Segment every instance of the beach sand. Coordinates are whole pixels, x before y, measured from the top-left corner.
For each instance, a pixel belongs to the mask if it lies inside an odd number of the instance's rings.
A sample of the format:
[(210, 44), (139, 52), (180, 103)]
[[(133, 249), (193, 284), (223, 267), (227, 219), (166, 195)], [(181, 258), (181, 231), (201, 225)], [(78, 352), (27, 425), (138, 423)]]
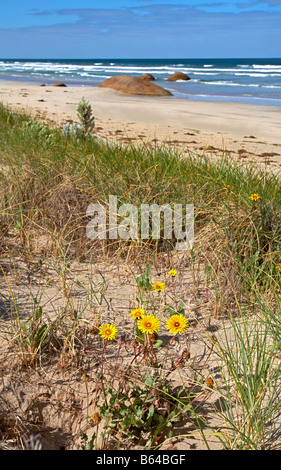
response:
[(132, 142), (142, 141), (151, 144), (164, 142), (188, 154), (189, 152), (217, 157), (227, 153), (244, 161), (252, 160), (270, 165), (272, 169), (279, 170), (281, 165), (281, 107), (255, 105), (227, 102), (208, 102), (192, 101), (170, 97), (152, 98), (141, 96), (128, 96), (109, 89), (71, 86), (64, 87), (44, 86), (20, 82), (0, 81), (0, 101), (14, 109), (23, 110), (48, 122), (60, 125), (77, 119), (76, 108), (82, 96), (91, 103), (95, 118), (96, 132), (100, 137), (115, 141)]
[[(135, 280), (136, 275), (141, 275), (142, 271), (132, 270), (122, 257), (119, 262), (72, 263), (66, 278), (62, 260), (60, 268), (52, 267), (52, 261), (38, 265), (39, 256), (36, 251), (31, 264), (29, 256), (20, 259), (3, 257), (3, 265), (7, 274), (7, 285), (3, 282), (0, 305), (2, 336), (0, 343), (1, 373), (3, 378), (0, 388), (0, 394), (5, 396), (6, 415), (15, 417), (22, 434), (22, 422), (26, 427), (25, 434), (30, 430), (41, 433), (43, 450), (81, 449), (80, 431), (86, 429), (89, 436), (98, 431), (94, 424), (89, 425), (88, 416), (96, 412), (95, 394), (97, 389), (97, 378), (100, 368), (100, 358), (90, 354), (100, 347), (97, 337), (85, 329), (85, 345), (90, 335), (93, 351), (80, 348), (84, 340), (83, 336), (72, 349), (65, 353), (54, 344), (52, 351), (56, 351), (35, 368), (18, 366), (17, 355), (3, 339), (10, 324), (4, 316), (9, 309), (10, 288), (22, 312), (33, 312), (35, 298), (40, 295), (40, 302), (47, 318), (59, 318), (65, 310), (69, 316), (72, 312), (79, 312), (86, 326), (98, 318), (106, 323), (113, 311), (119, 329), (129, 335), (131, 325), (126, 316), (134, 306), (139, 292)], [(96, 120), (96, 132), (102, 138), (124, 142), (144, 142), (150, 144), (165, 142), (186, 153), (206, 154), (216, 158), (227, 152), (241, 160), (241, 164), (252, 159), (260, 163), (268, 162), (270, 170), (277, 171), (281, 166), (281, 108), (228, 103), (199, 102), (170, 98), (152, 98), (123, 96), (111, 90), (83, 87), (54, 87), (15, 82), (0, 82), (0, 101), (14, 109), (23, 110), (51, 124), (61, 125), (77, 118), (76, 113), (77, 104), (83, 96), (91, 103)], [(176, 298), (183, 299), (191, 327), (188, 339), (190, 360), (171, 375), (174, 387), (197, 382), (197, 377), (215, 377), (217, 383), (221, 384), (220, 365), (216, 354), (207, 356), (210, 332), (225, 340), (224, 331), (228, 332), (227, 341), (236, 339), (231, 326), (217, 316), (217, 304), (210, 295), (206, 300), (205, 270), (196, 271), (196, 283), (201, 280), (193, 291), (194, 274), (184, 256), (173, 256), (173, 266), (179, 272), (178, 281), (172, 288), (172, 294), (167, 290), (167, 305)], [(167, 439), (160, 449), (176, 451), (183, 450), (206, 450), (205, 441), (188, 415), (173, 426), (173, 439)], [(226, 425), (219, 414), (225, 405), (220, 392), (212, 388), (205, 391), (204, 405), (207, 415), (201, 414), (214, 429), (223, 429)], [(165, 273), (165, 269), (158, 260), (158, 265), (152, 269), (152, 278), (172, 282)], [(210, 450), (222, 450), (222, 444), (214, 433), (206, 432)], [(173, 343), (172, 355), (180, 356), (186, 344), (182, 338)], [(112, 357), (116, 363), (114, 344), (110, 350), (106, 373), (112, 372)], [(126, 338), (127, 344), (121, 351), (121, 364), (126, 364), (130, 345)], [(88, 294), (96, 290), (101, 299), (100, 304), (89, 302)], [(46, 242), (39, 239), (38, 246)], [(61, 355), (58, 363), (56, 354)]]

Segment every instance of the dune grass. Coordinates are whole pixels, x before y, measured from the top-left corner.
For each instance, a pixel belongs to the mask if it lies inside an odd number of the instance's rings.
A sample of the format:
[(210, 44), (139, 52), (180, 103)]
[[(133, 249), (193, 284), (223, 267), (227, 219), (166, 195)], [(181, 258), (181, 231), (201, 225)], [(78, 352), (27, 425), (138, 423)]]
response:
[[(222, 378), (216, 390), (225, 406), (216, 412), (223, 418), (219, 428), (203, 431), (208, 426), (197, 409), (193, 387), (187, 390), (185, 400), (171, 394), (171, 389), (161, 375), (151, 381), (146, 374), (139, 376), (138, 405), (149, 401), (151, 387), (163, 406), (163, 393), (172, 400), (173, 406), (168, 419), (161, 419), (152, 404), (144, 417), (138, 407), (139, 421), (130, 419), (127, 412), (130, 407), (126, 401), (132, 397), (124, 392), (113, 376), (104, 387), (112, 396), (111, 407), (106, 405), (106, 393), (103, 387), (104, 404), (99, 410), (108, 423), (108, 429), (128, 435), (131, 428), (152, 428), (148, 440), (150, 446), (156, 446), (164, 424), (171, 428), (174, 421), (188, 411), (208, 449), (208, 435), (216, 435), (225, 449), (261, 449), (278, 447), (278, 415), (281, 403), (279, 376), (280, 368), (280, 290), (281, 272), (278, 268), (281, 258), (281, 197), (280, 176), (252, 163), (239, 163), (225, 154), (218, 159), (207, 158), (203, 155), (182, 155), (166, 145), (130, 144), (103, 141), (93, 134), (79, 139), (65, 136), (59, 127), (52, 128), (22, 113), (15, 113), (0, 104), (0, 248), (2, 260), (20, 256), (28, 261), (35, 259), (58, 267), (62, 280), (69, 269), (69, 263), (104, 259), (108, 262), (127, 262), (153, 266), (162, 255), (172, 255), (175, 249), (175, 240), (165, 240), (162, 235), (159, 240), (87, 240), (85, 231), (88, 218), (85, 213), (90, 203), (99, 202), (107, 206), (110, 194), (118, 197), (118, 204), (195, 204), (195, 242), (192, 250), (186, 254), (186, 261), (193, 274), (194, 288), (198, 290), (199, 274), (203, 269), (206, 292), (210, 292), (214, 301), (214, 317), (226, 322), (224, 332), (215, 342), (207, 335), (207, 346), (215, 353)], [(64, 344), (72, 347), (78, 326), (77, 317), (67, 325), (58, 317), (50, 325), (45, 322), (39, 305), (35, 301), (35, 306), (28, 323), (17, 316), (14, 325), (14, 344), (20, 346), (22, 361), (30, 367), (35, 364), (42, 345), (50, 339), (56, 329), (64, 330)], [(146, 299), (151, 287), (149, 273), (144, 274), (138, 282), (141, 304), (156, 316), (163, 307)], [(98, 430), (91, 440), (82, 433), (83, 448), (97, 448)], [(113, 405), (119, 400), (128, 431), (120, 425), (120, 417)], [(129, 367), (122, 378), (131, 384)], [(250, 197), (254, 194), (258, 195), (257, 201)], [(100, 381), (105, 381), (102, 370)], [(180, 299), (176, 299), (175, 305), (179, 306)], [(181, 309), (172, 312), (181, 314)]]
[[(60, 129), (51, 129), (21, 114), (12, 114), (2, 106), (0, 112), (1, 183), (6, 190), (1, 192), (1, 207), (5, 224), (14, 223), (19, 230), (23, 225), (27, 238), (31, 239), (36, 225), (50, 233), (63, 228), (62, 241), (66, 244), (77, 244), (85, 234), (80, 225), (84, 223), (86, 208), (92, 201), (107, 204), (109, 195), (117, 196), (119, 204), (128, 203), (136, 205), (155, 203), (159, 205), (178, 203), (182, 204), (193, 203), (195, 207), (195, 220), (198, 239), (205, 235), (212, 242), (212, 237), (216, 239), (218, 248), (222, 244), (238, 262), (242, 275), (254, 275), (255, 282), (264, 283), (263, 273), (271, 273), (274, 283), (274, 266), (279, 262), (280, 244), (280, 215), (281, 193), (278, 175), (265, 173), (263, 169), (250, 164), (238, 164), (225, 155), (217, 161), (211, 161), (203, 156), (190, 155), (184, 158), (167, 146), (130, 145), (122, 146), (117, 143), (103, 142), (94, 137), (81, 140), (65, 139)], [(258, 193), (261, 198), (256, 202), (249, 199), (251, 193)], [(156, 245), (153, 240), (138, 244), (138, 249), (145, 245)], [(121, 248), (118, 242), (116, 248)]]

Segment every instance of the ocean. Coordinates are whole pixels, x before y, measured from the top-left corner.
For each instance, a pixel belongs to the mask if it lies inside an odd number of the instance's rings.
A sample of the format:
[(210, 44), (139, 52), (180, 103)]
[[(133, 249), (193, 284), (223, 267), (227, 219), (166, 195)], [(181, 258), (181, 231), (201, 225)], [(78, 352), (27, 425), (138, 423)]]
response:
[[(89, 86), (96, 87), (109, 77), (120, 74), (128, 74), (139, 77), (142, 73), (151, 73), (156, 79), (155, 83), (171, 91), (174, 99), (179, 98), (190, 100), (211, 101), (230, 101), (234, 102), (275, 106), (281, 106), (281, 58), (244, 59), (49, 59), (0, 59), (0, 80), (14, 80), (48, 85), (59, 81), (71, 86)], [(189, 81), (166, 82), (169, 75), (177, 71), (185, 73), (190, 77)]]

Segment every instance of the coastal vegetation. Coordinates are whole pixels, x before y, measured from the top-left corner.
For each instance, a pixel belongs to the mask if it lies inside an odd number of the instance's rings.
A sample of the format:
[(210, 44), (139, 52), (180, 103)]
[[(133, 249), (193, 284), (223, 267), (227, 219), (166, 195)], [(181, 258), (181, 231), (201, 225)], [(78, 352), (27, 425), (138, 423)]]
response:
[[(1, 364), (0, 444), (3, 449), (34, 446), (34, 435), (44, 448), (53, 448), (54, 442), (66, 449), (160, 449), (189, 448), (193, 444), (203, 449), (255, 450), (280, 448), (280, 388), (281, 306), (280, 293), (281, 271), (281, 196), (280, 175), (250, 161), (239, 162), (224, 152), (221, 157), (212, 159), (204, 154), (183, 154), (166, 144), (123, 144), (98, 138), (91, 110), (84, 101), (78, 104), (80, 127), (53, 127), (28, 115), (0, 106), (0, 260)], [(194, 204), (195, 240), (190, 251), (177, 252), (175, 238), (165, 239), (162, 226), (159, 239), (90, 239), (86, 237), (87, 208), (92, 202), (107, 206), (111, 195), (117, 196), (119, 204), (131, 204), (138, 207), (142, 204)]]

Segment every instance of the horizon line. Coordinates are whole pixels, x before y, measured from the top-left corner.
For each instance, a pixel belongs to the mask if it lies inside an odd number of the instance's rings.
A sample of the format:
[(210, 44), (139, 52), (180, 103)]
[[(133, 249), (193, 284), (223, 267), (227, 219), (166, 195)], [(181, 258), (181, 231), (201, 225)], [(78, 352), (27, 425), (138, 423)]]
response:
[(270, 59), (275, 59), (273, 60), (280, 59), (281, 61), (281, 57), (269, 57), (253, 56), (251, 57), (81, 57), (46, 57), (0, 57), (0, 60), (204, 60), (224, 60), (229, 59), (233, 60), (240, 59), (238, 60), (259, 59), (263, 59), (261, 60)]

